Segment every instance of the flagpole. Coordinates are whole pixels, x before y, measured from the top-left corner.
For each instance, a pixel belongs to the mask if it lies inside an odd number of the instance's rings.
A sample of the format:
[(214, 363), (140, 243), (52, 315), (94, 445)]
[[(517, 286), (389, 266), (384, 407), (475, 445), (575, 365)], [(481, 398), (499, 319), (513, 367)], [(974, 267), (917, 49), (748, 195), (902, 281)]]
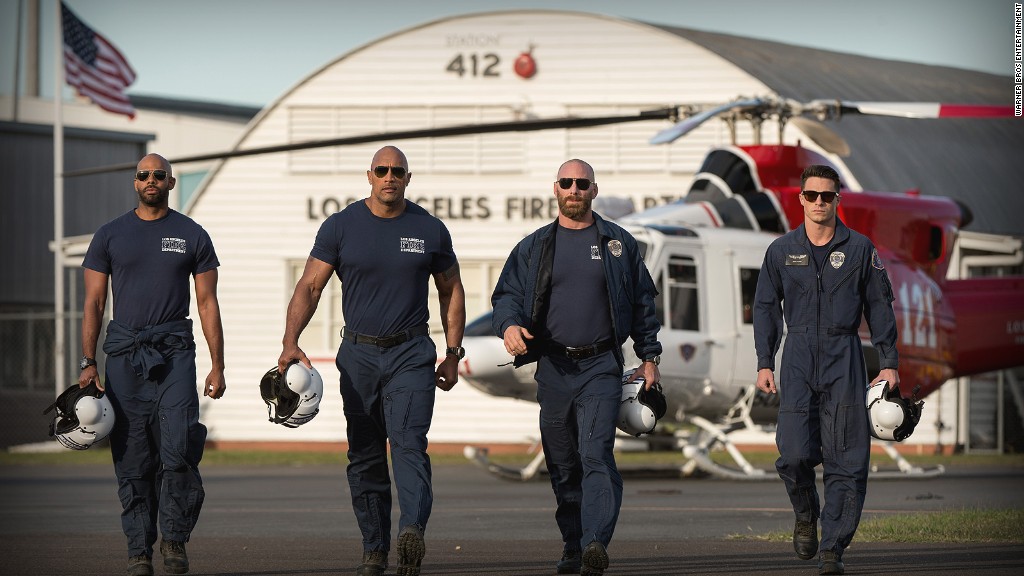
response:
[(14, 79), (13, 101), (12, 122), (19, 122), (19, 102), (21, 89), (20, 82), (22, 54), (22, 9), (24, 4), (24, 0), (18, 0), (18, 4), (16, 20), (17, 24), (14, 70)]
[(61, 0), (54, 0), (55, 10), (54, 25), (54, 85), (53, 89), (54, 111), (53, 133), (54, 153), (53, 161), (54, 171), (54, 293), (54, 356), (55, 392), (59, 395), (66, 387), (66, 376), (64, 284), (64, 249), (63, 245), (64, 223), (63, 175), (64, 161), (64, 148), (62, 106), (62, 95), (64, 80), (63, 34)]

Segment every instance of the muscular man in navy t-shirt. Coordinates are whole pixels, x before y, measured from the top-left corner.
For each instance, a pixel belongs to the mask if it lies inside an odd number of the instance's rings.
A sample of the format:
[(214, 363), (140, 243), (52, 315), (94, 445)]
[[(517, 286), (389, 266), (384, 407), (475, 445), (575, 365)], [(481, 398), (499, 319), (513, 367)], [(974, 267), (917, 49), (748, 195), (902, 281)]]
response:
[[(342, 282), (343, 340), (336, 359), (347, 424), (349, 482), (353, 507), (363, 537), (364, 557), (356, 573), (362, 576), (382, 576), (387, 568), (390, 545), (391, 489), (387, 460), (387, 445), (390, 441), (393, 468), (401, 512), (398, 542), (398, 576), (418, 576), (425, 549), (423, 535), (432, 507), (431, 471), (426, 437), (431, 421), (436, 387), (448, 391), (456, 384), (465, 322), (465, 295), (450, 235), (441, 221), (404, 197), (411, 175), (404, 153), (388, 145), (377, 152), (366, 175), (371, 186), (370, 196), (329, 217), (322, 225), (289, 305), (279, 371), (295, 360), (311, 367), (310, 361), (298, 345), (299, 336), (308, 323), (331, 276), (336, 273)], [(447, 344), (446, 357), (435, 370), (436, 352), (428, 330), (428, 281), (432, 276), (440, 299), (440, 314)]]
[[(79, 384), (82, 388), (93, 382), (106, 391), (114, 410), (115, 423), (111, 436), (111, 450), (123, 508), (122, 526), (128, 541), (128, 575), (153, 575), (151, 559), (159, 522), (165, 571), (174, 574), (186, 573), (190, 565), (184, 548), (196, 523), (205, 495), (198, 468), (206, 437), (206, 427), (200, 423), (192, 320), (188, 319), (190, 299), (189, 277), (194, 277), (198, 311), (211, 354), (212, 368), (204, 383), (204, 395), (217, 400), (225, 391), (222, 323), (216, 289), (219, 263), (210, 238), (204, 229), (188, 217), (168, 208), (168, 196), (175, 183), (168, 160), (152, 153), (139, 161), (134, 183), (139, 199), (138, 207), (102, 226), (94, 235), (84, 260), (85, 300), (82, 327), (83, 356)], [(102, 348), (106, 354), (105, 382), (99, 379), (95, 357), (108, 286), (112, 283), (113, 313)]]
[(450, 235), (443, 223), (416, 204), (408, 202), (403, 213), (391, 218), (376, 216), (365, 202), (356, 202), (327, 219), (319, 229), (310, 257), (328, 263), (335, 269), (343, 287), (342, 302), (346, 329), (374, 336), (392, 334), (427, 323), (429, 315), (427, 307), (428, 281), (431, 275), (442, 273), (457, 264)]

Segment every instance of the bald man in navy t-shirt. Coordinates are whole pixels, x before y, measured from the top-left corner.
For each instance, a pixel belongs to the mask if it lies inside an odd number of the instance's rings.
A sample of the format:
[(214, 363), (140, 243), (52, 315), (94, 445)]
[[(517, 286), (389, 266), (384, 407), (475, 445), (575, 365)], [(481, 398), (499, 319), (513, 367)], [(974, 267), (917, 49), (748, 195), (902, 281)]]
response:
[[(450, 390), (458, 380), (458, 363), (464, 355), (461, 345), (465, 324), (465, 295), (451, 238), (443, 222), (404, 197), (411, 175), (406, 157), (399, 149), (388, 145), (376, 152), (367, 174), (371, 195), (328, 217), (322, 225), (289, 305), (279, 371), (296, 360), (311, 368), (309, 359), (297, 344), (300, 334), (311, 318), (328, 281), (335, 273), (342, 283), (343, 341), (336, 358), (347, 425), (349, 482), (353, 507), (363, 538), (364, 556), (356, 574), (363, 576), (384, 576), (390, 548), (391, 488), (386, 447), (389, 441), (401, 515), (398, 539), (398, 576), (418, 576), (425, 551), (424, 532), (432, 507), (431, 471), (426, 437), (432, 418), (435, 389)], [(447, 348), (445, 358), (435, 370), (437, 355), (428, 327), (428, 281), (432, 276), (438, 292)]]
[[(204, 382), (204, 395), (218, 400), (225, 392), (223, 333), (217, 290), (219, 262), (209, 235), (198, 223), (168, 207), (168, 196), (175, 183), (168, 160), (151, 153), (139, 161), (133, 182), (139, 198), (137, 207), (96, 230), (83, 262), (85, 293), (82, 326), (83, 355), (78, 383), (83, 388), (94, 382), (106, 392), (115, 413), (115, 424), (109, 439), (122, 507), (122, 527), (128, 542), (128, 576), (153, 575), (152, 556), (159, 529), (165, 571), (172, 574), (188, 573), (189, 563), (185, 548), (197, 521), (205, 496), (199, 469), (208, 429), (200, 422), (192, 320), (188, 318), (190, 303), (190, 277), (194, 278), (197, 308), (211, 355), (211, 370)], [(113, 312), (104, 342), (106, 380), (100, 380), (96, 364), (96, 350), (109, 286), (113, 297)]]

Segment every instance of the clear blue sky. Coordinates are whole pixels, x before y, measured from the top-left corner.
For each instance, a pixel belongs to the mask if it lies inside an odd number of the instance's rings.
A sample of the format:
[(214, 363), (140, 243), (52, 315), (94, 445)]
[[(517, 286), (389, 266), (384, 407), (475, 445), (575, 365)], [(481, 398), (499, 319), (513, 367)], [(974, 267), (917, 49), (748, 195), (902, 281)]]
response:
[[(416, 25), (454, 15), (500, 10), (537, 8), (573, 10), (619, 16), (644, 21), (738, 35), (890, 59), (956, 67), (1010, 76), (1013, 58), (1013, 1), (1004, 0), (821, 0), (816, 2), (792, 0), (547, 0), (390, 0), (375, 2), (365, 0), (65, 0), (78, 16), (120, 48), (139, 74), (131, 94), (184, 98), (262, 106), (268, 103), (316, 69), (359, 46)], [(13, 87), (13, 60), (18, 0), (0, 0), (0, 92), (10, 94)], [(45, 24), (42, 87), (44, 95), (52, 94), (51, 24)], [(52, 17), (56, 0), (41, 0), (45, 19)]]

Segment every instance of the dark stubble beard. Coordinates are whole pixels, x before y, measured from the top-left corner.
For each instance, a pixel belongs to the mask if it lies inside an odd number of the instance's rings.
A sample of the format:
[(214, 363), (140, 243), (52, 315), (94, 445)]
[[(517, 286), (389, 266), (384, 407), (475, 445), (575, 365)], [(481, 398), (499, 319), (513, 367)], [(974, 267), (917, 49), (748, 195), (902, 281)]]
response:
[(585, 196), (578, 197), (581, 201), (577, 203), (569, 204), (568, 200), (573, 196), (568, 196), (558, 197), (559, 209), (562, 215), (573, 220), (579, 220), (590, 211), (592, 203), (592, 199)]
[(169, 195), (169, 190), (160, 192), (151, 200), (147, 199), (145, 190), (138, 192), (139, 200), (145, 205), (151, 207), (160, 207), (168, 203)]

